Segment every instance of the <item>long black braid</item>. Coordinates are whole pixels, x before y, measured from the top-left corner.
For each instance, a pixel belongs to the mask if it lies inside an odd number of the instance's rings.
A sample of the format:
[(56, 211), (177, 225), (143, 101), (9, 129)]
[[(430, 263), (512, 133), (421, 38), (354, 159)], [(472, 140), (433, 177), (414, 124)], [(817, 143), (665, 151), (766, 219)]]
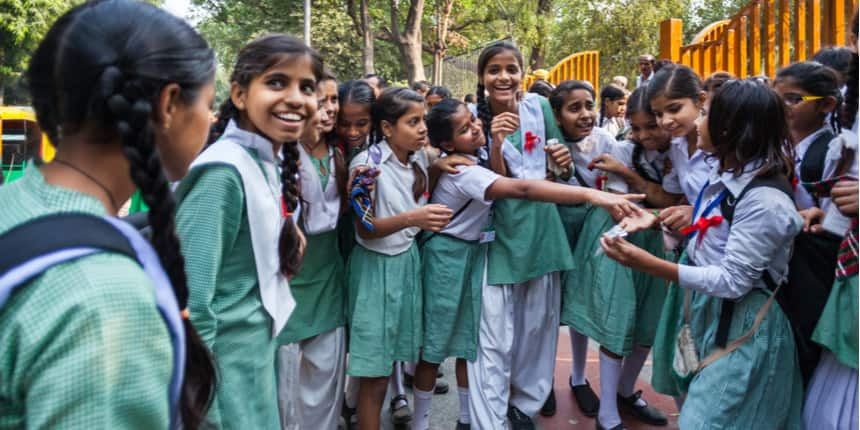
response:
[[(164, 87), (171, 83), (179, 84), (181, 101), (188, 104), (199, 98), (199, 89), (213, 79), (215, 66), (213, 53), (204, 40), (185, 22), (149, 4), (125, 0), (106, 0), (82, 4), (69, 11), (54, 24), (31, 58), (27, 79), (37, 117), (54, 144), (63, 147), (63, 137), (73, 135), (86, 127), (92, 127), (97, 137), (109, 142), (120, 139), (122, 151), (129, 161), (129, 174), (150, 208), (148, 216), (152, 232), (152, 244), (170, 281), (180, 309), (188, 307), (189, 290), (173, 216), (175, 205), (155, 143), (152, 107)], [(202, 425), (215, 389), (215, 368), (207, 348), (187, 318), (184, 322), (187, 355), (179, 405), (183, 428), (194, 429)]]
[[(282, 145), (281, 152), (281, 190), (283, 201), (288, 213), (294, 212), (299, 204), (300, 193), (298, 160), (300, 156), (297, 142), (289, 142)], [(299, 272), (303, 258), (300, 248), (298, 229), (291, 216), (287, 216), (279, 238), (279, 256), (281, 272), (290, 278)]]

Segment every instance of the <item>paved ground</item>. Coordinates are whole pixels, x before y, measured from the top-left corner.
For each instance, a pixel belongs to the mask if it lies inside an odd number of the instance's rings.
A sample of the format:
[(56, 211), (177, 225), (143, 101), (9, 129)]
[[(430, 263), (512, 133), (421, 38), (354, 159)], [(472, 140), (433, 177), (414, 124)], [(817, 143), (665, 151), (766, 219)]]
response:
[[(575, 404), (567, 383), (570, 372), (571, 355), (567, 328), (561, 328), (559, 338), (559, 344), (556, 365), (555, 388), (558, 412), (551, 418), (539, 417), (537, 421), (539, 429), (566, 430), (595, 429), (595, 420), (582, 415)], [(454, 360), (448, 360), (441, 367), (451, 388), (448, 394), (434, 396), (431, 414), (431, 430), (451, 430), (455, 429), (458, 412), (458, 403), (454, 373)], [(650, 358), (646, 363), (640, 376), (637, 388), (643, 390), (643, 398), (669, 416), (669, 425), (665, 427), (658, 427), (641, 424), (629, 416), (621, 415), (625, 425), (631, 430), (658, 429), (677, 430), (677, 411), (673, 398), (656, 394), (649, 384), (651, 373), (651, 363)], [(592, 342), (587, 360), (587, 378), (599, 396), (599, 379), (598, 346)], [(395, 429), (390, 423), (386, 407), (383, 429)], [(408, 396), (411, 400), (411, 389)]]

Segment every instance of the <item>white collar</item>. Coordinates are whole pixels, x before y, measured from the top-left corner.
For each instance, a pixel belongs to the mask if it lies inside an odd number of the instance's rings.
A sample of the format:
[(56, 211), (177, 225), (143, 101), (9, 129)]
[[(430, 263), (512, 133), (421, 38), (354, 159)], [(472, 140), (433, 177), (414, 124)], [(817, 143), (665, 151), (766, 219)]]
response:
[(247, 131), (239, 128), (235, 121), (231, 119), (226, 127), (222, 137), (231, 139), (241, 146), (246, 148), (255, 150), (258, 156), (261, 160), (274, 163), (277, 161), (273, 149), (273, 143), (267, 138), (256, 133)]

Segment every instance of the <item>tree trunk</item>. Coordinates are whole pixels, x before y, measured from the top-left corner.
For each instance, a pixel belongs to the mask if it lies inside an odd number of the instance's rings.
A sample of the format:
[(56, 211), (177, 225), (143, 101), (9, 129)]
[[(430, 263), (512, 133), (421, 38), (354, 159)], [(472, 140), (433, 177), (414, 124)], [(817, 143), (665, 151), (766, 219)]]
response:
[(435, 85), (442, 85), (443, 77), (443, 63), (447, 48), (447, 38), (450, 14), (453, 6), (454, 0), (436, 0), (435, 5), (437, 26), (436, 24), (436, 42), (433, 47), (433, 75), (432, 80)]
[(422, 54), (423, 49), (422, 42), (421, 22), (423, 14), (424, 0), (410, 0), (406, 23), (402, 32), (399, 25), (399, 17), (397, 4), (397, 0), (390, 0), (390, 12), (391, 26), (390, 30), (392, 37), (399, 49), (406, 73), (408, 82), (411, 84), (417, 81), (421, 81), (426, 79), (424, 74)]
[(548, 37), (548, 28), (552, 19), (552, 0), (539, 0), (537, 10), (538, 19), (537, 22), (538, 40), (532, 50), (530, 55), (529, 66), (532, 71), (545, 67), (545, 47)]
[(362, 54), (363, 67), (365, 75), (375, 73), (374, 68), (374, 35), (371, 29), (371, 19), (368, 8), (368, 0), (360, 0), (360, 20), (361, 24), (363, 41)]

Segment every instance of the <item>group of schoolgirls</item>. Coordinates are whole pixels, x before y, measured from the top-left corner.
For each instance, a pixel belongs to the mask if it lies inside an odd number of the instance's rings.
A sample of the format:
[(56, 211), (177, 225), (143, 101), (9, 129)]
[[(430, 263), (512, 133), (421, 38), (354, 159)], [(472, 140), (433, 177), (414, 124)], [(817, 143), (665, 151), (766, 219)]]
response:
[[(718, 74), (705, 82), (706, 93), (694, 71), (679, 65), (658, 72), (646, 87), (650, 109), (660, 126), (673, 136), (667, 153), (674, 176), (663, 180), (664, 191), (683, 194), (685, 204), (620, 222), (628, 237), (598, 237), (603, 253), (620, 264), (670, 283), (653, 335), (653, 386), (658, 392), (675, 396), (680, 409), (680, 428), (857, 428), (857, 135), (848, 129), (857, 129), (856, 57), (854, 53), (855, 76), (840, 80), (837, 72), (817, 62), (794, 63), (779, 71), (772, 85), (759, 79), (741, 80)], [(637, 235), (658, 228), (666, 230), (667, 243), (678, 231), (685, 236), (677, 264), (657, 250), (637, 241)], [(602, 396), (598, 421), (605, 426)], [(606, 375), (601, 354), (601, 389)], [(845, 98), (840, 88), (841, 81), (849, 83)], [(637, 294), (647, 292), (637, 283)], [(635, 92), (629, 104), (636, 105)]]

